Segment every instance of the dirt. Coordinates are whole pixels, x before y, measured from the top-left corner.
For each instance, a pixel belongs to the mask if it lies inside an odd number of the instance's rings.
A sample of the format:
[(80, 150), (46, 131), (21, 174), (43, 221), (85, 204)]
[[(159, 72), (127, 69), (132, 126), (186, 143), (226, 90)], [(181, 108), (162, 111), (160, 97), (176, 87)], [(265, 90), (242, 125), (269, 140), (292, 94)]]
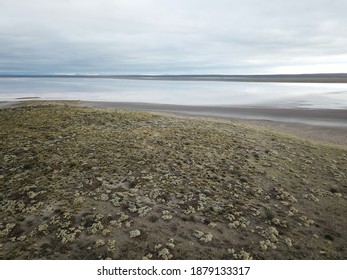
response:
[(347, 219), (347, 150), (343, 147), (318, 143), (276, 133), (265, 128), (242, 124), (233, 121), (200, 119), (126, 110), (68, 106), (57, 103), (32, 102), (33, 105), (0, 109), (0, 210), (0, 259), (346, 259)]

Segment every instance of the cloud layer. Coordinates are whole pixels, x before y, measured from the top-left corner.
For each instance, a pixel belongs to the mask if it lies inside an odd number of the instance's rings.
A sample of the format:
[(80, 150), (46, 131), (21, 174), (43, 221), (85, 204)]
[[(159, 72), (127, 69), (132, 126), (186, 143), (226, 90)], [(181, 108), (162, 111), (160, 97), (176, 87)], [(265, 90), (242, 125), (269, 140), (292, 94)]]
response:
[(15, 0), (0, 0), (0, 73), (30, 73), (139, 74), (233, 74), (347, 72), (347, 18), (344, 13), (347, 9), (347, 1), (343, 0), (261, 0), (87, 0), (33, 0), (29, 1)]

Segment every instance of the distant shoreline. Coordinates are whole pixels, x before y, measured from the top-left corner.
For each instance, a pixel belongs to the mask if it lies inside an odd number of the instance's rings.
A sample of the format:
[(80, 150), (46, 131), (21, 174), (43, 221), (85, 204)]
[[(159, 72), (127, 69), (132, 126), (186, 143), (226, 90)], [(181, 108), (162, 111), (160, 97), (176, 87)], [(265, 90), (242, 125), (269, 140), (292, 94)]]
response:
[(289, 83), (347, 83), (347, 73), (338, 73), (336, 74), (306, 74), (274, 75), (0, 75), (0, 78), (77, 78), (110, 79), (120, 79), (143, 80), (152, 80), (175, 81), (207, 81), (230, 82), (254, 82)]

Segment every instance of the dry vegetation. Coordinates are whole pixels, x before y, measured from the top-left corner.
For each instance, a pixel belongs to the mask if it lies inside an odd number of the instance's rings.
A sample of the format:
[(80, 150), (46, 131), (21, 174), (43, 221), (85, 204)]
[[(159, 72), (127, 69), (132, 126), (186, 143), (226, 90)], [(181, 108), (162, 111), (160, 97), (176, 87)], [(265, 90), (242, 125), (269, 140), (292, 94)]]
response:
[(228, 121), (217, 121), (111, 109), (99, 109), (39, 103), (35, 105), (0, 110), (0, 259), (346, 259), (347, 217), (347, 150), (339, 147), (317, 144)]

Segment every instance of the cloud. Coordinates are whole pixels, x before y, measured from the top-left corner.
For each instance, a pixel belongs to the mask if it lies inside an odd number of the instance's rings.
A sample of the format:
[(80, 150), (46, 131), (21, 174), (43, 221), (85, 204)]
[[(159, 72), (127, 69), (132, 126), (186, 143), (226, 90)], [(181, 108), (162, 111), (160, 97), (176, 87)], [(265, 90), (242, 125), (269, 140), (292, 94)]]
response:
[(347, 9), (347, 2), (343, 0), (328, 1), (318, 0), (293, 1), (275, 0), (268, 1), (246, 0), (178, 0), (174, 1), (144, 0), (88, 0), (54, 0), (50, 1), (38, 0), (29, 1), (9, 0), (0, 0), (0, 72), (47, 73), (84, 73), (91, 72), (115, 74), (178, 73), (227, 73), (234, 74), (296, 71), (306, 72), (310, 65), (320, 65), (319, 72), (324, 72), (324, 65), (329, 64), (329, 72), (342, 69), (347, 65), (345, 50), (347, 43), (347, 20), (344, 13)]

